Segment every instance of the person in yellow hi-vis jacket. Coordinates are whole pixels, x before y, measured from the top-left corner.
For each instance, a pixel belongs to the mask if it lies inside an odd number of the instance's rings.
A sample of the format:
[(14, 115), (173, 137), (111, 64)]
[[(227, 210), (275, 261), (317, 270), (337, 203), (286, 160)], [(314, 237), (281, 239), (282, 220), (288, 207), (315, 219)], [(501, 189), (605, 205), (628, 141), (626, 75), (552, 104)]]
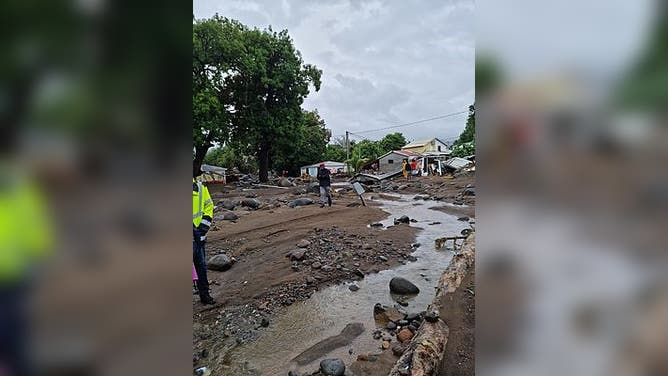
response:
[(23, 174), (9, 166), (0, 164), (0, 374), (17, 375), (30, 375), (27, 344), (28, 330), (28, 323), (26, 306), (29, 288), (37, 263), (48, 254), (52, 247), (52, 233), (41, 196), (38, 191)]
[(193, 261), (198, 277), (197, 282), (200, 301), (204, 304), (215, 304), (215, 300), (210, 296), (207, 272), (205, 244), (207, 233), (212, 225), (214, 205), (208, 190), (208, 188), (194, 178), (200, 175), (199, 169), (194, 170), (193, 187)]

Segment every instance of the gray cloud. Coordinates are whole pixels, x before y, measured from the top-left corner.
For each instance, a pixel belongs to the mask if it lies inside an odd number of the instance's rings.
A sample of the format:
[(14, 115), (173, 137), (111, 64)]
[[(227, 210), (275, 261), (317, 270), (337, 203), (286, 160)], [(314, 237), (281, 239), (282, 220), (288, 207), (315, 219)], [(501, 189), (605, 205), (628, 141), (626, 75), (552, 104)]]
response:
[[(317, 109), (335, 135), (343, 134), (346, 130), (357, 132), (389, 126), (464, 110), (474, 101), (474, 70), (475, 50), (474, 27), (474, 4), (473, 0), (447, 1), (340, 0), (336, 1), (236, 1), (194, 0), (194, 13), (196, 18), (205, 18), (217, 14), (238, 20), (251, 27), (265, 28), (270, 25), (276, 30), (287, 29), (301, 52), (305, 62), (314, 64), (323, 70), (323, 84), (319, 92), (311, 94), (304, 103), (304, 108)], [(466, 114), (399, 130), (409, 139), (421, 139), (435, 136), (446, 138), (457, 136), (465, 124)], [(376, 139), (384, 136), (384, 132), (364, 133), (369, 138)]]

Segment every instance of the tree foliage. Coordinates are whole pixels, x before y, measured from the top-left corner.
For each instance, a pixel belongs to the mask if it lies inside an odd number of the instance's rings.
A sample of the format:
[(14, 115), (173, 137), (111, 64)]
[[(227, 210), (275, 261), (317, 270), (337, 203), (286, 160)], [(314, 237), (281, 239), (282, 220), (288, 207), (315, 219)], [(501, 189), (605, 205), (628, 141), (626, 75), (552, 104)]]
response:
[(301, 105), (312, 87), (317, 91), (320, 87), (321, 71), (314, 66), (303, 62), (301, 55), (296, 49), (286, 30), (281, 31), (250, 29), (236, 21), (217, 16), (210, 19), (196, 21), (193, 26), (193, 98), (195, 161), (201, 161), (214, 141), (228, 143), (238, 153), (257, 156), (260, 180), (267, 181), (269, 168), (272, 164), (269, 158), (283, 155), (284, 145), (299, 140), (302, 134), (302, 112)]
[(341, 146), (337, 144), (327, 144), (324, 156), (322, 159), (328, 161), (344, 162), (346, 158), (346, 152), (345, 147)]
[(230, 146), (225, 146), (221, 147), (210, 148), (203, 160), (204, 163), (216, 166), (235, 167), (242, 173), (253, 173), (257, 171), (257, 162), (254, 156), (249, 156), (240, 154), (237, 152)]
[(331, 131), (327, 129), (324, 121), (319, 115), (317, 111), (303, 111), (298, 128), (297, 136), (292, 140), (281, 140), (274, 145), (274, 149), (272, 155), (272, 168), (281, 171), (287, 171), (291, 174), (298, 174), (301, 166), (312, 164), (322, 161), (326, 148), (331, 136)]
[(465, 128), (460, 135), (453, 145), (454, 146), (474, 141), (475, 137), (475, 105), (469, 105), (469, 112)]
[(379, 142), (382, 154), (395, 150), (399, 150), (408, 143), (402, 133), (396, 132), (398, 133), (394, 133), (388, 134), (382, 139)]

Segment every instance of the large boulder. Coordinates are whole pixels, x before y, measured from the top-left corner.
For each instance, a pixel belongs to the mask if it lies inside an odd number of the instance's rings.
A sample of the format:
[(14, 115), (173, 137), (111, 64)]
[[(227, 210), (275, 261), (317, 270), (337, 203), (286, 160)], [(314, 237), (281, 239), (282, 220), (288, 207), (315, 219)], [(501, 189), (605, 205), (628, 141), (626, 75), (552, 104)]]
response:
[(346, 370), (345, 364), (342, 360), (337, 358), (338, 359), (325, 359), (320, 362), (320, 370), (324, 375), (329, 376), (343, 376), (345, 373), (345, 368)]
[(406, 215), (404, 215), (397, 219), (394, 219), (394, 223), (395, 225), (400, 223), (404, 223), (407, 224), (410, 222), (410, 218)]
[(219, 254), (214, 256), (209, 259), (207, 263), (207, 267), (209, 270), (220, 271), (224, 271), (229, 270), (232, 266), (233, 262), (227, 255), (223, 254)]
[(312, 205), (314, 202), (312, 199), (308, 198), (300, 198), (290, 202), (288, 205), (289, 207), (294, 208), (300, 206)]
[(245, 207), (248, 207), (252, 209), (256, 209), (260, 206), (260, 202), (257, 200), (252, 198), (248, 198), (241, 201), (241, 205)]
[(401, 277), (395, 277), (391, 279), (389, 286), (392, 293), (403, 295), (418, 294), (420, 291), (418, 287), (408, 280)]
[(224, 208), (228, 210), (234, 210), (235, 208), (238, 204), (238, 202), (234, 200), (222, 200), (217, 204)]
[[(217, 216), (216, 219), (220, 218), (221, 220), (233, 221), (237, 220), (239, 218), (238, 215), (232, 212), (226, 212), (228, 213), (224, 213), (222, 216)], [(219, 217), (223, 217), (221, 218)]]

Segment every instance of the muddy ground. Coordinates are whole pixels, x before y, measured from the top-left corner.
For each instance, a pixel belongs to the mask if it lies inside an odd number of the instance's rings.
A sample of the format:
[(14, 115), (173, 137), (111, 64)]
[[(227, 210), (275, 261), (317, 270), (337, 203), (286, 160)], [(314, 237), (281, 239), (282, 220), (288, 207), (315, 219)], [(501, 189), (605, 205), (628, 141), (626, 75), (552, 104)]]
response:
[[(432, 199), (444, 202), (438, 209), (460, 216), (474, 217), (475, 177), (460, 173), (454, 177), (421, 177), (407, 183), (400, 178), (382, 186), (368, 186), (364, 197), (368, 206), (360, 206), (360, 200), (343, 180), (334, 181), (334, 206), (321, 208), (317, 205), (318, 195), (304, 182), (294, 187), (278, 188), (259, 187), (247, 184), (214, 185), (209, 188), (216, 204), (215, 225), (210, 233), (207, 248), (208, 258), (222, 253), (234, 262), (228, 271), (209, 271), (212, 296), (219, 302), (213, 306), (202, 306), (193, 294), (193, 366), (207, 366), (215, 376), (226, 374), (227, 352), (241, 343), (252, 341), (282, 308), (295, 302), (308, 299), (314, 292), (328, 285), (358, 280), (369, 274), (411, 261), (416, 229), (399, 223), (379, 237), (380, 229), (369, 225), (388, 217), (374, 200), (380, 198), (391, 199), (393, 194), (418, 194), (417, 199)], [(375, 362), (360, 363), (352, 368), (357, 374), (374, 375), (387, 374), (396, 358), (391, 351), (384, 351)], [(289, 207), (290, 202), (303, 198), (312, 199), (316, 204), (294, 207)], [(473, 360), (472, 349), (468, 349), (468, 357)], [(471, 205), (463, 208), (452, 203)], [(231, 204), (238, 204), (231, 210)]]

